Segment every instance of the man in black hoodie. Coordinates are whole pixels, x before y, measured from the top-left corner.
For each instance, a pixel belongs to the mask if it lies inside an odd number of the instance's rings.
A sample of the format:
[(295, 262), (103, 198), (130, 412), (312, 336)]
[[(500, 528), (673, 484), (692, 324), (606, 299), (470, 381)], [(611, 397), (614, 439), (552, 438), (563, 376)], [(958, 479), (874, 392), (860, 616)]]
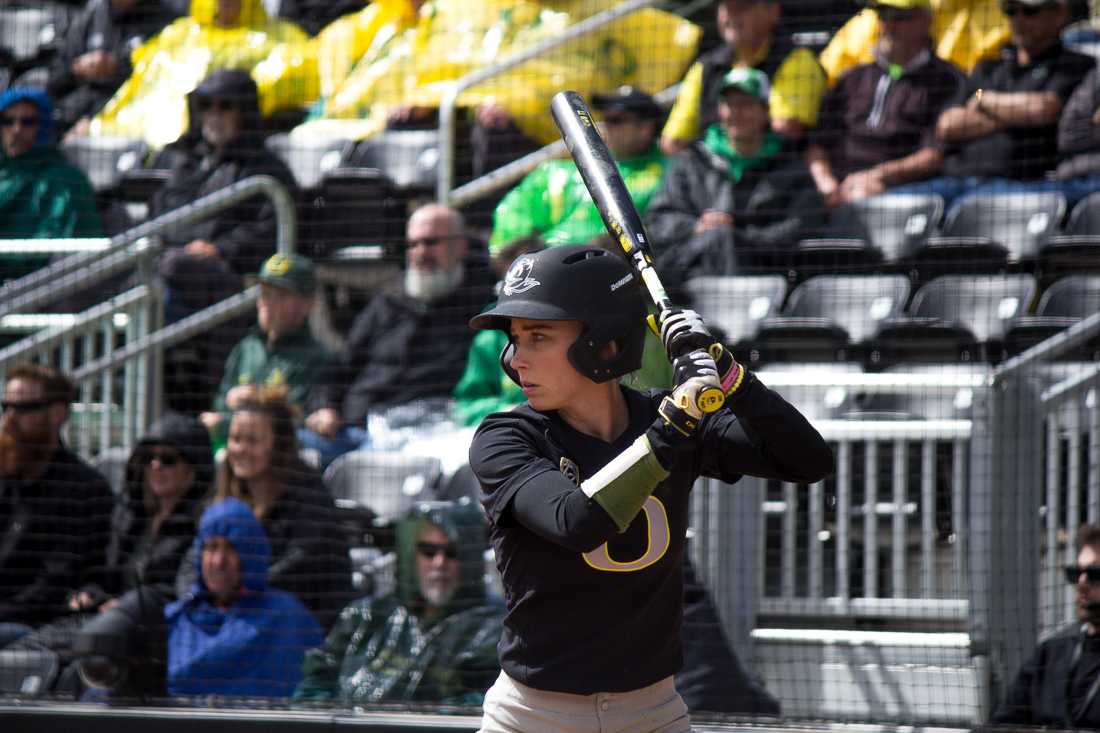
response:
[(90, 0), (70, 24), (60, 51), (50, 67), (47, 90), (56, 103), (58, 124), (62, 132), (95, 115), (129, 76), (131, 71), (130, 56), (134, 49), (157, 33), (178, 16), (178, 12), (163, 0)]
[[(255, 175), (271, 175), (294, 193), (294, 180), (288, 168), (264, 147), (257, 86), (247, 72), (238, 70), (214, 70), (188, 97), (191, 123), (187, 132), (161, 152), (156, 165), (172, 169), (170, 179), (152, 200), (151, 215), (155, 216), (191, 203), (201, 197)], [(242, 275), (257, 271), (263, 261), (273, 253), (276, 236), (275, 209), (268, 198), (258, 195), (195, 223), (180, 227), (164, 237), (170, 248), (161, 260), (161, 274), (168, 286), (166, 318), (170, 323), (239, 291)]]

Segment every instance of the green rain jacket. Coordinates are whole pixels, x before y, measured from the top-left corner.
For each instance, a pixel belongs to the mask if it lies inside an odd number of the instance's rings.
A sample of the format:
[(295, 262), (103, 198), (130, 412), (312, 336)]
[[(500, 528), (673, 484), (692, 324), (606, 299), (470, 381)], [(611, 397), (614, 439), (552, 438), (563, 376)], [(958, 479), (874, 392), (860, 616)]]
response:
[[(397, 585), (395, 593), (378, 598), (363, 598), (346, 607), (322, 646), (307, 653), (303, 665), (303, 679), (293, 697), (300, 701), (330, 701), (345, 705), (418, 702), (434, 704), (481, 705), (485, 692), (499, 675), (497, 645), (502, 631), (503, 603), (488, 600), (484, 578), (484, 554), (488, 547), (482, 510), (467, 497), (456, 502), (427, 502), (416, 505), (396, 527), (397, 555)], [(416, 570), (415, 543), (419, 526), (428, 521), (441, 528), (458, 548), (461, 571), (459, 585), (444, 613), (429, 622), (417, 616), (422, 606)]]
[[(541, 163), (501, 200), (494, 212), (494, 223), (489, 245), (492, 253), (517, 239), (537, 233), (548, 246), (588, 243), (607, 233), (603, 222), (574, 163), (570, 160), (554, 160)], [(651, 198), (660, 186), (666, 166), (666, 157), (655, 146), (645, 154), (616, 162), (640, 216), (644, 214)]]
[(319, 381), (332, 360), (330, 352), (313, 337), (307, 324), (284, 336), (268, 347), (266, 334), (257, 327), (253, 328), (234, 348), (228, 357), (222, 379), (213, 403), (214, 411), (227, 413), (226, 396), (231, 389), (240, 385), (285, 386), (288, 391), (288, 400), (305, 409), (313, 386)]

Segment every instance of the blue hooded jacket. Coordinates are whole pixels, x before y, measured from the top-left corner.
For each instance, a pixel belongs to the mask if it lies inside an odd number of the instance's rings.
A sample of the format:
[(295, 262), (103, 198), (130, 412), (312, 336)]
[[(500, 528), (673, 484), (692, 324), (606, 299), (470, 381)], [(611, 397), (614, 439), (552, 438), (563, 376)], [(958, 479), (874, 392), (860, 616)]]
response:
[[(301, 678), (301, 664), (305, 651), (324, 641), (320, 626), (305, 606), (294, 595), (266, 586), (270, 547), (262, 526), (247, 505), (237, 499), (227, 498), (212, 505), (203, 515), (195, 542), (195, 554), (199, 580), (194, 583), (187, 597), (166, 607), (165, 614), (169, 627), (167, 687), (171, 695), (198, 695), (213, 694), (254, 697), (289, 697)], [(223, 611), (213, 604), (201, 576), (202, 547), (212, 537), (225, 537), (240, 554), (243, 591), (231, 608)]]

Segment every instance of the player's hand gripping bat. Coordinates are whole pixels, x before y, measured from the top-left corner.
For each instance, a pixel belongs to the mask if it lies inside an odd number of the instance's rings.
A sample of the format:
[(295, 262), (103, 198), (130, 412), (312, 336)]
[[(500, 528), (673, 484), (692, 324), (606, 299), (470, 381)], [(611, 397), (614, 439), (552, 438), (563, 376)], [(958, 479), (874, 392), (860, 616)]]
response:
[[(620, 245), (631, 266), (641, 279), (649, 296), (663, 319), (666, 312), (674, 308), (654, 267), (650, 245), (641, 220), (610, 152), (581, 96), (574, 91), (563, 91), (554, 95), (551, 102), (551, 112), (555, 122), (609, 233)], [(695, 393), (696, 406), (703, 412), (712, 412), (723, 406), (725, 395), (716, 376), (699, 385)], [(670, 354), (670, 358), (682, 356), (697, 349), (709, 349), (713, 344), (686, 340), (676, 344), (680, 353)]]

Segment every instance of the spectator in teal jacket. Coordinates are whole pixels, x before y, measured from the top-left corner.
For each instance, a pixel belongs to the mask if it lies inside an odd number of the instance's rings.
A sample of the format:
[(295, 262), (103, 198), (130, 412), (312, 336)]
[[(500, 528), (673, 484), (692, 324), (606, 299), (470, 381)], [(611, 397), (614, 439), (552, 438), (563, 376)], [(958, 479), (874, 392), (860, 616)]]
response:
[[(93, 190), (85, 174), (65, 159), (54, 143), (52, 124), (53, 104), (44, 92), (28, 88), (12, 88), (0, 95), (0, 238), (11, 239), (91, 237), (103, 233)], [(36, 255), (22, 255), (1, 265), (0, 279), (24, 274), (44, 263), (47, 257)]]

